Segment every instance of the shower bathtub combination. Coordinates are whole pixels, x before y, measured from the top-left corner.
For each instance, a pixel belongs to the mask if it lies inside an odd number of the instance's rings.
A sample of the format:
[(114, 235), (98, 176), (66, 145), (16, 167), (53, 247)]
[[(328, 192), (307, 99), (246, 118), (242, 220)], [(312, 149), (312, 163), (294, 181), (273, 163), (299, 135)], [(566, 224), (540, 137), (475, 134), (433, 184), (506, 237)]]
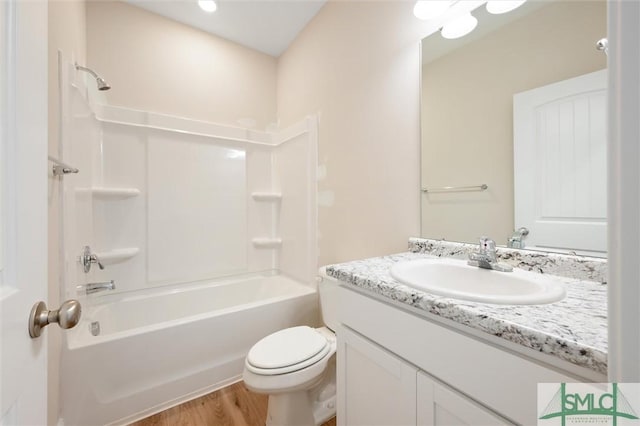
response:
[[(84, 321), (69, 335), (66, 362), (73, 378), (68, 384), (66, 400), (73, 403), (63, 409), (65, 425), (128, 423), (158, 412), (176, 404), (208, 393), (240, 379), (246, 353), (255, 342), (274, 331), (296, 324), (315, 323), (318, 303), (314, 289), (281, 275), (258, 275), (178, 289), (166, 289), (145, 295), (112, 295), (83, 312)], [(92, 336), (90, 323), (100, 322), (100, 335)]]
[[(62, 421), (65, 425), (127, 424), (240, 380), (247, 351), (261, 338), (280, 329), (297, 325), (318, 325), (316, 278), (316, 184), (317, 119), (312, 116), (285, 130), (270, 133), (103, 105), (91, 99), (96, 89), (71, 79), (75, 65), (66, 63), (61, 76), (66, 96), (61, 108), (64, 127), (61, 156), (81, 172), (63, 181), (64, 288), (61, 297), (79, 299), (83, 309), (81, 322), (65, 334), (61, 361)], [(105, 268), (94, 265), (86, 274), (78, 259), (86, 245)], [(87, 294), (87, 284), (114, 280), (115, 288)]]

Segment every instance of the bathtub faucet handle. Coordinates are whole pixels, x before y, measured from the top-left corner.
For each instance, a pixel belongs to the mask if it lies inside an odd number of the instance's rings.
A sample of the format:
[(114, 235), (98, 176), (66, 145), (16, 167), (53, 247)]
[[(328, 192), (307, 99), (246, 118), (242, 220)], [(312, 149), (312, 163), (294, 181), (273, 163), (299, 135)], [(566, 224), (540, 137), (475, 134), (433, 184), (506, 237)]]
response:
[(102, 271), (104, 267), (100, 261), (97, 255), (91, 252), (90, 246), (85, 246), (79, 260), (83, 267), (84, 272), (87, 273), (90, 271), (92, 264), (96, 263)]
[(103, 264), (102, 264), (97, 256), (98, 255), (93, 254), (92, 257), (92, 262), (97, 263), (99, 267), (100, 270), (104, 270), (104, 268)]

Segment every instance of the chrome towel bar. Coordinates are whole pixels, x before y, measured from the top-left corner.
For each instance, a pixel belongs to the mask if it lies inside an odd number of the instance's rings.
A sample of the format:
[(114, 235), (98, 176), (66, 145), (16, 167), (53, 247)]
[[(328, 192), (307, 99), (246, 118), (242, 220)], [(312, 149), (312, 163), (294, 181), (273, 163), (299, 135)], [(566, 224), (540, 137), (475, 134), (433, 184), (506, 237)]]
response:
[(79, 170), (59, 160), (52, 156), (48, 156), (48, 160), (54, 163), (52, 170), (53, 176), (61, 176), (66, 174), (77, 173), (79, 172)]
[(483, 191), (489, 188), (487, 184), (480, 184), (482, 185), (462, 186), (451, 186), (432, 188), (423, 188), (421, 192), (427, 193), (450, 192), (476, 191)]

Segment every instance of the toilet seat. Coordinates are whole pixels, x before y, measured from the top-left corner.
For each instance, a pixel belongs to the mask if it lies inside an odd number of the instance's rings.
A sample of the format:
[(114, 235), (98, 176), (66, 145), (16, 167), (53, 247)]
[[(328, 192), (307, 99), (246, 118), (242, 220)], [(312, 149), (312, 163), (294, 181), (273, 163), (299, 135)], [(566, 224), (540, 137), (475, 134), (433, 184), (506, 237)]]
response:
[(300, 326), (282, 330), (265, 337), (253, 346), (247, 356), (245, 364), (247, 370), (259, 375), (277, 375), (289, 373), (303, 369), (312, 365), (323, 359), (331, 351), (331, 345), (327, 338), (314, 329), (306, 326)]

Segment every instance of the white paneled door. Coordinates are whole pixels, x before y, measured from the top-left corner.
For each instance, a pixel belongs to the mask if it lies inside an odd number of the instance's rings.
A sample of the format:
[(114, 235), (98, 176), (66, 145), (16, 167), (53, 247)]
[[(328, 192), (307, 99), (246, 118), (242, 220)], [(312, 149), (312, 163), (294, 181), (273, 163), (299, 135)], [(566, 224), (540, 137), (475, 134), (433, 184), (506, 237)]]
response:
[(607, 107), (606, 69), (514, 95), (514, 158), (515, 228), (526, 227), (530, 232), (526, 241), (528, 246), (547, 248), (563, 248), (584, 252), (606, 252), (607, 242), (607, 173), (606, 169), (607, 131), (606, 123)]
[(28, 319), (31, 308), (35, 302), (46, 299), (47, 259), (47, 10), (46, 1), (5, 0), (0, 2), (0, 186), (2, 193), (0, 211), (0, 312), (0, 425), (46, 425), (47, 384), (46, 379), (46, 338), (30, 339), (28, 329)]

